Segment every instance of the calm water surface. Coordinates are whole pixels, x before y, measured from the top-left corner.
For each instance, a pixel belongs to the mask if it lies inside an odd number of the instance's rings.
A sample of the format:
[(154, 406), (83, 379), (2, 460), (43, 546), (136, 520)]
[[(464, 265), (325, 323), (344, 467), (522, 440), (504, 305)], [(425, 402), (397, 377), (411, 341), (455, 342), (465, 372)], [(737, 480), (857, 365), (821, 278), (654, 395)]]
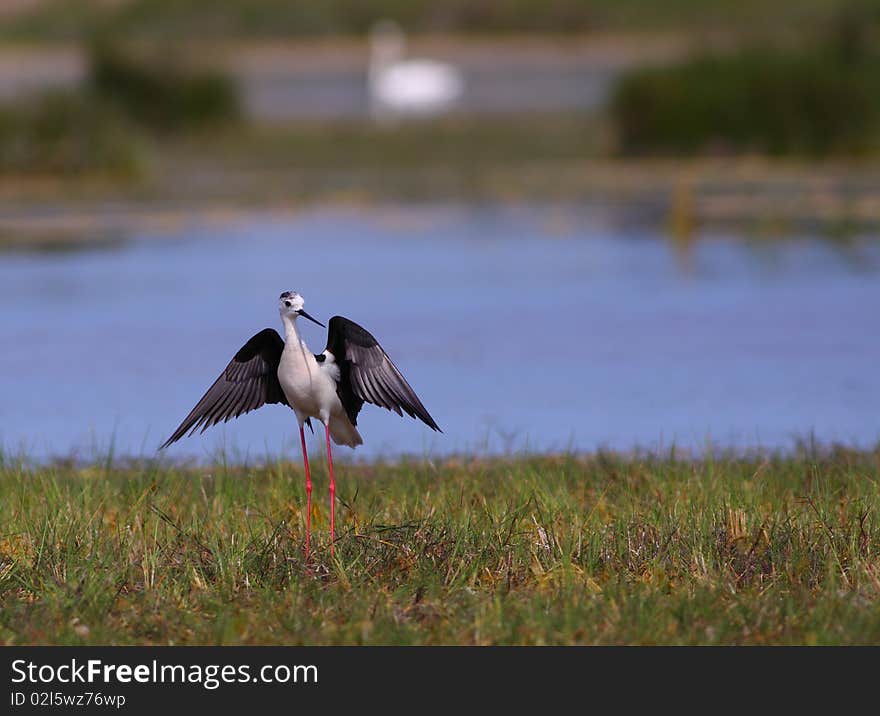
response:
[[(118, 248), (61, 254), (0, 254), (3, 349), (0, 356), (0, 445), (38, 457), (75, 454), (85, 458), (113, 447), (119, 454), (152, 455), (247, 338), (265, 326), (280, 327), (275, 304), (281, 290), (296, 289), (306, 297), (308, 311), (323, 321), (338, 312), (364, 324), (385, 345), (445, 432), (437, 436), (415, 422), (366, 405), (359, 424), (366, 443), (355, 456), (482, 451), (684, 447), (786, 448), (812, 432), (819, 441), (873, 446), (880, 436), (880, 243), (867, 238), (839, 244), (803, 237), (770, 243), (723, 235), (702, 235), (684, 258), (661, 232), (623, 226), (598, 209), (565, 207), (317, 210), (290, 217), (251, 217), (220, 230), (194, 227), (173, 236), (136, 235)], [(173, 446), (170, 455), (207, 458), (220, 448), (238, 460), (299, 453), (295, 419), (287, 407), (271, 406)], [(314, 352), (324, 348), (324, 330), (306, 322), (304, 333)]]

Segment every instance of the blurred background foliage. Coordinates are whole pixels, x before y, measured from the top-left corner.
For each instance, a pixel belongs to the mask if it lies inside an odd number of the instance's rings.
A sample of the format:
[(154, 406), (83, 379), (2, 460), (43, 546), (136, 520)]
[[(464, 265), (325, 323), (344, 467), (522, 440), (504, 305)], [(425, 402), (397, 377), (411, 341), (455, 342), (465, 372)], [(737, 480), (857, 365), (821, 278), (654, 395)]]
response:
[[(480, 166), (507, 167), (528, 162), (596, 159), (744, 155), (815, 157), (874, 156), (880, 145), (880, 3), (875, 0), (782, 0), (772, 3), (755, 0), (589, 0), (448, 0), (331, 0), (319, 3), (262, 0), (20, 0), (19, 10), (2, 17), (0, 36), (8, 47), (75, 46), (84, 60), (85, 72), (78, 85), (4, 102), (0, 109), (0, 171), (58, 174), (109, 173), (120, 178), (139, 178), (168, 158), (230, 156), (251, 166), (260, 161), (306, 169), (437, 167), (455, 173), (454, 186), (468, 183)], [(483, 38), (539, 36), (608, 37), (674, 37), (679, 49), (662, 61), (629, 62), (611, 74), (607, 101), (597, 108), (512, 113), (503, 118), (457, 112), (397, 126), (395, 133), (359, 117), (261, 122), (248, 114), (241, 79), (230, 59), (232, 46), (326, 35), (361, 42), (377, 18), (392, 18), (409, 32)]]
[(89, 171), (101, 171), (123, 178), (131, 178), (139, 175), (142, 158), (137, 128), (114, 107), (89, 93), (81, 92), (59, 91), (45, 94), (16, 106), (0, 108), (0, 171), (6, 172), (76, 174)]
[(603, 0), (371, 0), (324, 0), (320, 2), (295, 2), (283, 0), (51, 0), (7, 23), (4, 33), (7, 37), (47, 40), (78, 40), (100, 30), (135, 38), (281, 37), (364, 34), (377, 18), (393, 18), (408, 32), (475, 33), (523, 33), (546, 32), (574, 33), (601, 30), (715, 27), (727, 30), (778, 32), (822, 22), (840, 6), (839, 0)]
[(192, 68), (173, 50), (138, 50), (100, 37), (87, 45), (87, 77), (79, 88), (54, 89), (0, 108), (0, 170), (70, 174), (94, 171), (111, 174), (120, 179), (137, 177), (144, 168), (146, 141), (151, 134), (160, 136), (233, 123), (241, 117), (237, 86), (230, 77), (218, 70)]
[(136, 53), (103, 37), (90, 45), (88, 89), (99, 99), (113, 104), (132, 120), (159, 131), (170, 131), (235, 121), (241, 114), (236, 84), (224, 73), (217, 70), (190, 68), (177, 52), (163, 47), (161, 52)]
[(726, 54), (703, 51), (678, 64), (667, 67), (633, 70), (618, 84), (611, 105), (611, 117), (618, 134), (620, 151), (631, 156), (645, 153), (678, 154), (745, 152), (778, 155), (863, 154), (877, 149), (880, 136), (880, 37), (880, 10), (869, 3), (843, 7), (816, 36), (810, 35), (790, 45), (752, 44)]

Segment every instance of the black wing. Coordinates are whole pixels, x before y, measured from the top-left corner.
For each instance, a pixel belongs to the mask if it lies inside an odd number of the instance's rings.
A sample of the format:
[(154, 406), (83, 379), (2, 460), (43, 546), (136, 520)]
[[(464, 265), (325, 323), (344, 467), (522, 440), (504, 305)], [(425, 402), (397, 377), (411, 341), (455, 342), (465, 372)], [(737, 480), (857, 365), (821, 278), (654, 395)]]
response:
[(221, 421), (225, 421), (256, 409), (267, 403), (288, 404), (277, 376), (278, 367), (285, 343), (275, 329), (267, 328), (253, 336), (235, 355), (228, 365), (173, 434), (159, 449), (163, 449), (183, 437), (189, 430), (192, 435), (201, 426), (201, 432)]
[(327, 351), (332, 354), (340, 370), (340, 380), (337, 385), (337, 392), (352, 424), (356, 425), (357, 415), (365, 401), (387, 409), (419, 419), (434, 430), (441, 431), (402, 374), (372, 335), (358, 324), (340, 316), (335, 316), (329, 320)]

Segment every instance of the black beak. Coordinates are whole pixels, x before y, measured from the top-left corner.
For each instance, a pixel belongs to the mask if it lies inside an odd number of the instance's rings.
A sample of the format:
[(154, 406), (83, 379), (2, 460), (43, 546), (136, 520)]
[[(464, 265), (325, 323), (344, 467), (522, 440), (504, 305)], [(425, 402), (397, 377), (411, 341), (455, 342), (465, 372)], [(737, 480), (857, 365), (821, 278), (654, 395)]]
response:
[(299, 315), (311, 321), (324, 328), (325, 326), (310, 315), (305, 311), (305, 310), (301, 309), (297, 311), (298, 315)]

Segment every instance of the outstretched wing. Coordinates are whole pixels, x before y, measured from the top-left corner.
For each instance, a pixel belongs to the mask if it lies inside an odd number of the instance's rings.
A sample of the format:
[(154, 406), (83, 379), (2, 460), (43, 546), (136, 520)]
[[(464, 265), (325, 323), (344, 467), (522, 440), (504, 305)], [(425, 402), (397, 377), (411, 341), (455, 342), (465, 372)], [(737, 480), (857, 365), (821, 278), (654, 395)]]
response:
[(189, 431), (190, 435), (200, 428), (202, 432), (211, 426), (251, 411), (267, 403), (288, 403), (277, 377), (277, 370), (284, 347), (284, 341), (274, 329), (267, 328), (253, 336), (235, 355), (221, 374), (171, 436), (159, 449), (163, 449), (181, 438)]
[(340, 379), (337, 385), (337, 392), (352, 424), (356, 425), (356, 418), (364, 401), (395, 411), (399, 416), (404, 413), (423, 422), (433, 430), (441, 431), (399, 370), (372, 335), (358, 324), (340, 316), (334, 316), (328, 323), (328, 341), (326, 351), (331, 353), (340, 370)]

